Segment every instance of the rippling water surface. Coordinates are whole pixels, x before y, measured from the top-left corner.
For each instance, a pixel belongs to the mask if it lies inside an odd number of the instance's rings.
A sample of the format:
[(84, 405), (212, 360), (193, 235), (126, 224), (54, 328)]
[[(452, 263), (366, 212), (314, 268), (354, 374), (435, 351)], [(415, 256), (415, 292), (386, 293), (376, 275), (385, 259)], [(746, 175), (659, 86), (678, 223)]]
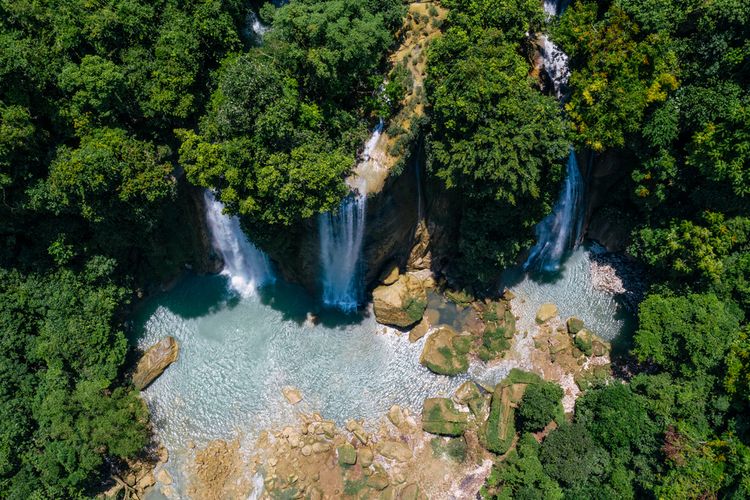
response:
[[(465, 378), (436, 376), (418, 363), (424, 340), (411, 345), (404, 335), (384, 334), (370, 314), (346, 315), (321, 310), (317, 326), (306, 320), (308, 312), (318, 310), (317, 306), (301, 288), (280, 282), (265, 288), (254, 297), (241, 297), (228, 290), (226, 276), (187, 276), (173, 289), (152, 298), (141, 307), (135, 319), (138, 345), (145, 348), (167, 335), (175, 336), (180, 345), (180, 357), (144, 394), (152, 412), (158, 437), (170, 452), (169, 472), (175, 477), (178, 489), (184, 488), (183, 466), (187, 461), (191, 440), (199, 447), (216, 438), (231, 439), (240, 433), (251, 440), (260, 430), (294, 422), (296, 410), (319, 411), (324, 417), (342, 424), (349, 418), (375, 419), (383, 416), (391, 405), (398, 404), (418, 413), (425, 397), (450, 395)], [(283, 386), (295, 386), (302, 391), (305, 400), (297, 406), (290, 406), (280, 393)]]

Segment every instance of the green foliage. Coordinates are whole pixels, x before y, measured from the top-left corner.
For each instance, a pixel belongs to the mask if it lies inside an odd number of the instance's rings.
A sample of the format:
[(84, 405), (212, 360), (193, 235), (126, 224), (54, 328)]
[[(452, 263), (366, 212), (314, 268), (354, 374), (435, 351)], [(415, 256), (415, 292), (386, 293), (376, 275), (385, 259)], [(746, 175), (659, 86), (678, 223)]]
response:
[(540, 498), (552, 500), (562, 500), (563, 492), (558, 483), (547, 475), (539, 459), (540, 445), (531, 434), (527, 433), (522, 435), (515, 450), (512, 450), (504, 461), (494, 468), (481, 492), (482, 498), (489, 499), (533, 499)]
[(649, 295), (640, 307), (639, 320), (639, 328), (635, 334), (635, 343), (634, 354), (642, 361), (650, 360), (665, 370), (678, 376), (693, 377), (714, 373), (721, 365), (733, 341), (738, 338), (742, 313), (732, 304), (721, 302), (713, 293), (671, 297), (658, 295)]
[(655, 103), (663, 102), (670, 92), (678, 88), (678, 80), (675, 72), (676, 54), (669, 49), (669, 36), (663, 33), (642, 33), (640, 28), (616, 2), (589, 2), (578, 1), (566, 10), (554, 32), (554, 38), (569, 55), (576, 70), (570, 76), (571, 96), (565, 107), (575, 125), (580, 138), (586, 146), (596, 151), (611, 147), (623, 147), (627, 135), (639, 131), (647, 108)]
[(558, 385), (551, 382), (540, 382), (542, 383), (529, 385), (526, 389), (522, 400), (517, 411), (517, 415), (520, 422), (519, 426), (522, 432), (536, 432), (542, 430), (550, 421), (555, 420), (562, 423), (563, 411), (561, 402), (563, 395), (563, 389)]
[(630, 250), (650, 265), (664, 270), (675, 277), (693, 277), (713, 282), (719, 280), (724, 271), (723, 260), (734, 250), (746, 245), (750, 236), (750, 217), (736, 217), (728, 220), (720, 213), (705, 212), (701, 226), (688, 220), (672, 221), (667, 228), (649, 227), (643, 228), (638, 232), (636, 241)]
[(554, 98), (542, 95), (533, 85), (528, 62), (520, 53), (524, 33), (541, 24), (542, 12), (538, 2), (522, 0), (503, 2), (452, 1), (446, 6), (451, 9), (444, 35), (430, 45), (428, 55), (427, 98), (431, 105), (431, 129), (427, 143), (429, 171), (444, 182), (446, 187), (464, 194), (461, 210), (459, 247), (461, 272), (469, 282), (489, 283), (497, 277), (498, 270), (514, 262), (520, 252), (533, 242), (532, 228), (549, 210), (561, 179), (561, 167), (568, 150), (567, 129)]
[(0, 497), (34, 497), (75, 498), (98, 486), (97, 478), (105, 469), (105, 454), (116, 459), (135, 455), (147, 442), (147, 409), (132, 390), (114, 386), (125, 356), (126, 342), (114, 319), (127, 291), (111, 283), (113, 262), (103, 259), (94, 259), (79, 273), (63, 269), (52, 274), (23, 276), (15, 271), (0, 270), (0, 331), (2, 339), (0, 354), (0, 371), (4, 374), (0, 383), (0, 414), (9, 418), (0, 435)]
[[(305, 0), (287, 4), (275, 10), (265, 9), (263, 13), (271, 18), (273, 26), (264, 40), (264, 45), (239, 56), (227, 58), (222, 64), (217, 90), (213, 94), (209, 111), (202, 120), (199, 132), (181, 131), (180, 158), (192, 183), (217, 190), (229, 212), (241, 215), (245, 223), (264, 233), (270, 228), (290, 225), (319, 213), (334, 209), (348, 190), (343, 181), (355, 163), (354, 153), (365, 137), (367, 111), (354, 96), (373, 93), (372, 80), (383, 81), (380, 69), (386, 49), (393, 43), (391, 32), (403, 11), (399, 2), (384, 0), (378, 2), (330, 0), (319, 2)], [(386, 93), (394, 99), (406, 83), (397, 70)]]
[(598, 447), (588, 430), (581, 424), (571, 424), (563, 423), (560, 427), (548, 436), (542, 444), (539, 456), (546, 473), (563, 486), (568, 488), (586, 483), (591, 476), (599, 476), (603, 474), (608, 464), (608, 458), (606, 453), (602, 448)]

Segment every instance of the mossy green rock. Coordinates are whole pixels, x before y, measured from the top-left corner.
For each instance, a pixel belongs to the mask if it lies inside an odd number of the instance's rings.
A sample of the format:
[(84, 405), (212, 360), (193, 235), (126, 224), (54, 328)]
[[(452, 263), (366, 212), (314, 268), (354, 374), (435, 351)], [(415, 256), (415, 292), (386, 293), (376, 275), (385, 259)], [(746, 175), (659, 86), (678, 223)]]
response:
[(345, 443), (345, 444), (337, 448), (338, 456), (338, 461), (339, 465), (346, 466), (351, 466), (355, 464), (357, 459), (357, 452), (355, 448), (349, 443)]
[(516, 434), (515, 421), (515, 409), (521, 401), (527, 386), (531, 384), (541, 383), (542, 379), (537, 375), (513, 368), (506, 378), (497, 385), (493, 391), (489, 417), (482, 427), (480, 434), (480, 440), (483, 446), (488, 450), (498, 454), (503, 454), (509, 449)]
[(378, 323), (405, 328), (420, 321), (425, 311), (427, 303), (427, 293), (422, 280), (416, 274), (407, 273), (398, 277), (397, 281), (389, 285), (383, 285), (376, 288), (373, 292), (373, 309)]
[(567, 329), (569, 334), (574, 335), (584, 328), (584, 321), (579, 318), (575, 317), (570, 317), (567, 321)]
[(586, 329), (583, 329), (577, 332), (574, 338), (575, 346), (583, 352), (587, 356), (591, 356), (593, 351), (592, 346), (595, 337), (593, 333)]
[(435, 434), (450, 436), (461, 436), (466, 429), (468, 422), (468, 414), (457, 410), (454, 405), (453, 401), (447, 398), (429, 398), (424, 401), (422, 416), (422, 427), (424, 431)]
[[(469, 363), (467, 353), (457, 349), (453, 342), (457, 335), (450, 327), (443, 326), (429, 335), (425, 343), (420, 359), (420, 363), (432, 371), (439, 374), (446, 375), (455, 375), (467, 371)], [(457, 341), (460, 348), (463, 341)]]
[(582, 371), (575, 375), (574, 380), (580, 389), (580, 390), (585, 391), (593, 387), (600, 386), (609, 382), (612, 378), (610, 365), (597, 365), (585, 371)]

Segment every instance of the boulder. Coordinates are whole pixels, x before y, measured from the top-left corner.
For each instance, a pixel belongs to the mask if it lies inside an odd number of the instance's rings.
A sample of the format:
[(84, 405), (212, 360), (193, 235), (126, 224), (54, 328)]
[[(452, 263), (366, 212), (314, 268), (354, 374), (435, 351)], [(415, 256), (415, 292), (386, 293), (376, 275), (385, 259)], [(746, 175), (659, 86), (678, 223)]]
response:
[(386, 458), (399, 462), (406, 462), (413, 457), (412, 451), (410, 449), (405, 443), (399, 441), (387, 440), (385, 441), (381, 441), (378, 445), (378, 450), (379, 454)]
[(368, 447), (362, 447), (357, 450), (357, 460), (362, 468), (367, 468), (373, 463), (374, 457), (373, 451)]
[(404, 328), (409, 326), (421, 320), (427, 304), (427, 294), (423, 281), (412, 273), (407, 273), (400, 276), (396, 282), (390, 285), (382, 285), (373, 290), (373, 305), (376, 318), (379, 323)]
[(443, 326), (430, 334), (425, 343), (420, 359), (420, 363), (432, 371), (439, 374), (446, 375), (454, 375), (468, 371), (468, 365), (469, 365), (465, 340), (460, 336), (457, 335), (453, 329), (447, 326)]
[(158, 473), (156, 477), (157, 480), (161, 483), (165, 485), (171, 485), (173, 481), (172, 477), (171, 476), (165, 469), (161, 469)]
[(592, 346), (595, 335), (587, 329), (583, 329), (576, 333), (574, 338), (575, 346), (583, 352), (587, 356), (591, 356), (593, 351)]
[(461, 436), (466, 429), (468, 421), (468, 414), (458, 411), (451, 400), (447, 398), (429, 398), (424, 401), (422, 416), (422, 427), (424, 431), (435, 434), (451, 436)]
[(541, 305), (537, 312), (536, 317), (536, 322), (540, 324), (547, 322), (558, 314), (558, 310), (556, 305), (551, 303), (546, 303)]
[(162, 374), (169, 365), (176, 361), (178, 357), (179, 347), (177, 342), (173, 337), (168, 336), (148, 348), (138, 362), (133, 375), (133, 384), (137, 389), (142, 390), (149, 386), (152, 382)]
[(399, 428), (403, 425), (404, 421), (404, 415), (402, 409), (397, 405), (392, 405), (387, 414), (387, 417), (393, 425)]
[(417, 341), (426, 335), (430, 328), (430, 324), (425, 315), (417, 325), (410, 330), (409, 335), (409, 341), (413, 343)]
[(294, 405), (300, 402), (303, 398), (300, 390), (296, 388), (290, 386), (282, 388), (282, 393), (285, 398), (290, 404)]
[(604, 356), (610, 353), (611, 346), (609, 343), (594, 335), (594, 339), (592, 341), (592, 356)]
[(403, 487), (398, 496), (398, 500), (417, 500), (421, 497), (419, 495), (420, 491), (416, 483), (410, 483)]
[(398, 266), (393, 266), (390, 271), (384, 274), (381, 280), (383, 285), (391, 285), (395, 283), (398, 279), (400, 275)]
[(337, 448), (338, 460), (339, 465), (344, 466), (351, 466), (355, 464), (357, 460), (357, 452), (353, 446), (349, 443), (345, 443)]
[(574, 317), (570, 317), (567, 321), (567, 330), (569, 334), (574, 335), (584, 328), (584, 322), (580, 318)]
[(476, 417), (480, 417), (486, 414), (487, 401), (486, 399), (479, 390), (478, 386), (472, 381), (466, 381), (455, 391), (453, 398), (458, 404), (467, 405), (471, 411)]
[(384, 489), (389, 486), (390, 482), (388, 476), (385, 472), (381, 471), (376, 473), (369, 477), (367, 481), (367, 486), (374, 489), (379, 491)]

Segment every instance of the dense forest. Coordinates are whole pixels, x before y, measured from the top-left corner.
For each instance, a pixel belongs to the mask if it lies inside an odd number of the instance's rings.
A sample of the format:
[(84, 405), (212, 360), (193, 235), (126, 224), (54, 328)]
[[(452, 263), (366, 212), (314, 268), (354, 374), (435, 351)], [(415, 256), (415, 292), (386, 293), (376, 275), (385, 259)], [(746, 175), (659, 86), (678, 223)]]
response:
[[(284, 6), (254, 5), (270, 29), (261, 44), (246, 27), (249, 4), (235, 0), (101, 0), (10, 0), (0, 4), (0, 416), (0, 498), (74, 498), (95, 495), (111, 468), (140, 453), (149, 442), (148, 411), (126, 376), (129, 347), (125, 335), (130, 307), (147, 290), (193, 264), (191, 190), (211, 187), (261, 245), (301, 221), (336, 207), (347, 192), (345, 180), (372, 125), (395, 114), (409, 84), (387, 63), (406, 9), (401, 0), (293, 0)], [(638, 326), (620, 362), (622, 380), (592, 388), (578, 400), (571, 422), (561, 416), (559, 387), (543, 385), (527, 393), (519, 412), (523, 434), (516, 449), (494, 467), (482, 494), (500, 498), (744, 498), (750, 495), (750, 85), (750, 4), (739, 0), (574, 0), (559, 18), (547, 18), (539, 0), (441, 0), (448, 12), (440, 37), (427, 47), (426, 122), (420, 124), (429, 178), (444, 191), (461, 194), (452, 214), (459, 223), (457, 261), (464, 284), (484, 289), (534, 244), (534, 226), (553, 208), (570, 146), (617, 165), (621, 176), (601, 209), (629, 228), (632, 243), (628, 251), (646, 267), (653, 283), (638, 310)], [(531, 76), (535, 34), (544, 31), (570, 56), (571, 77), (563, 105)], [(532, 435), (553, 417), (560, 425), (540, 443)]]

